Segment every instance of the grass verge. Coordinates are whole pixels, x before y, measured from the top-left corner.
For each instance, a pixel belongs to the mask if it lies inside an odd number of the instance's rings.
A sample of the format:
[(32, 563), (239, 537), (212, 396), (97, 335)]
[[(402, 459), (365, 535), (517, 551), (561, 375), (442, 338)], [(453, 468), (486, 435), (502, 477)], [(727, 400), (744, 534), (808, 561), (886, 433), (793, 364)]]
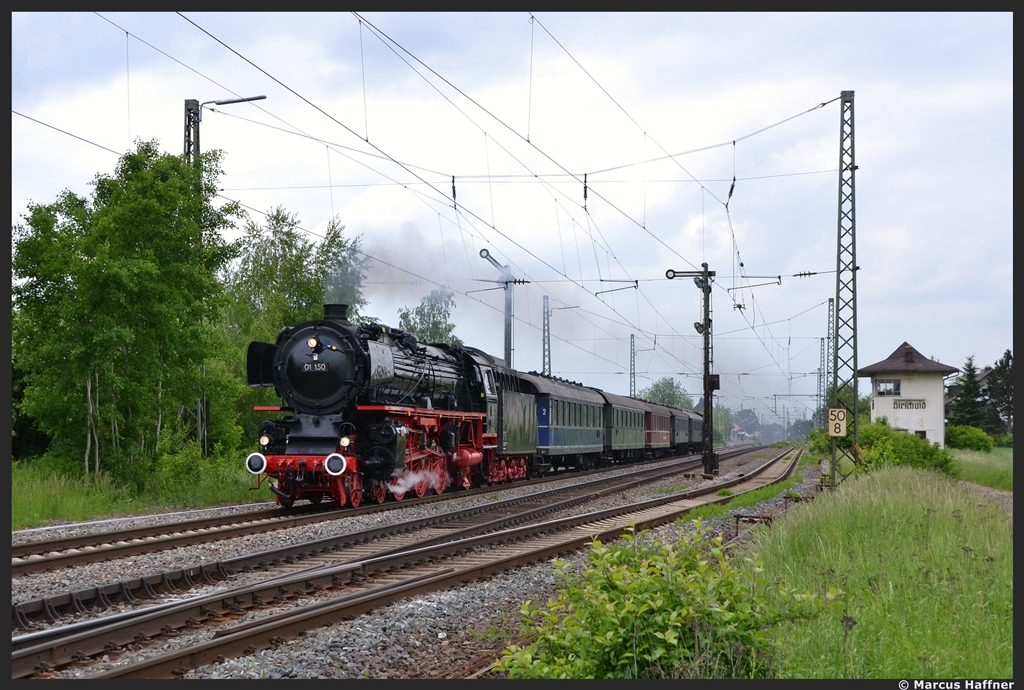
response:
[(1013, 448), (995, 448), (989, 453), (971, 450), (955, 449), (950, 449), (954, 456), (963, 480), (977, 484), (1003, 490), (1013, 491)]
[(743, 547), (743, 553), (757, 553), (763, 561), (765, 576), (792, 589), (820, 593), (835, 585), (845, 592), (842, 604), (815, 619), (784, 625), (775, 631), (785, 678), (1013, 678), (1013, 617), (1012, 519), (993, 505), (981, 504), (957, 482), (931, 471), (895, 466), (847, 480), (834, 491), (796, 509)]
[(255, 482), (245, 470), (211, 472), (200, 481), (187, 485), (164, 486), (158, 491), (131, 492), (113, 482), (104, 474), (72, 479), (51, 471), (46, 471), (21, 463), (12, 463), (12, 529), (17, 530), (70, 521), (83, 521), (181, 509), (266, 501), (271, 498), (268, 490), (250, 491)]

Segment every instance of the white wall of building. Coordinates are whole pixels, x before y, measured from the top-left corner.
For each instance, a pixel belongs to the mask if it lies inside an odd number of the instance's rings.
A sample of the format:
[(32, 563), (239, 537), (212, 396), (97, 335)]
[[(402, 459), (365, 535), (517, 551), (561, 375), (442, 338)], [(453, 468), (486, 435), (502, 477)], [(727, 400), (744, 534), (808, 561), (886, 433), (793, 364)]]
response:
[[(872, 390), (871, 421), (875, 422), (878, 417), (886, 417), (891, 428), (912, 433), (924, 432), (927, 440), (944, 448), (944, 412), (943, 375), (938, 373), (891, 372), (875, 374), (871, 379)], [(878, 380), (887, 381), (900, 380), (900, 395), (878, 395)]]

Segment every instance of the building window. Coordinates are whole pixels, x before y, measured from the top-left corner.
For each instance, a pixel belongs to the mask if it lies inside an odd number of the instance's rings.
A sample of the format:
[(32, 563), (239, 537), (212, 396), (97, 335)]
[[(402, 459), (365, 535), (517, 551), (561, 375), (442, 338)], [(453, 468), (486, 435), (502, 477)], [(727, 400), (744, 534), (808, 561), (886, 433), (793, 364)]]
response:
[(925, 439), (927, 438), (926, 433), (926, 431), (916, 431), (915, 434), (920, 438)]
[(900, 395), (900, 382), (899, 378), (894, 380), (876, 380), (876, 396), (896, 396)]

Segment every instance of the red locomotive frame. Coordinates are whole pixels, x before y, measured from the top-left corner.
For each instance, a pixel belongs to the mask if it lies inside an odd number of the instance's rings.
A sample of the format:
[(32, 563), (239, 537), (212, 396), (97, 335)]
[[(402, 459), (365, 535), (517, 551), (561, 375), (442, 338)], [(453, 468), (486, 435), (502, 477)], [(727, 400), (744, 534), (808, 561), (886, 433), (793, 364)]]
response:
[[(328, 456), (267, 454), (265, 470), (257, 478), (257, 488), (266, 481), (293, 482), (291, 497), (282, 498), (281, 493), (274, 491), (278, 504), (289, 508), (297, 498), (319, 503), (325, 495), (333, 498), (339, 506), (357, 507), (367, 500), (384, 503), (390, 495), (394, 501), (401, 501), (410, 490), (417, 497), (424, 497), (431, 489), (439, 495), (450, 487), (467, 489), (483, 483), (491, 484), (526, 478), (528, 474), (528, 456), (497, 456), (497, 433), (484, 433), (486, 413), (388, 405), (357, 406), (358, 415), (380, 422), (388, 418), (405, 426), (404, 469), (396, 476), (384, 481), (364, 478), (360, 468), (360, 459), (356, 451), (355, 434), (350, 437), (350, 443), (338, 446), (336, 452), (346, 460), (345, 468), (340, 474), (332, 475), (325, 470)], [(455, 445), (450, 451), (442, 448), (441, 435), (456, 424)]]

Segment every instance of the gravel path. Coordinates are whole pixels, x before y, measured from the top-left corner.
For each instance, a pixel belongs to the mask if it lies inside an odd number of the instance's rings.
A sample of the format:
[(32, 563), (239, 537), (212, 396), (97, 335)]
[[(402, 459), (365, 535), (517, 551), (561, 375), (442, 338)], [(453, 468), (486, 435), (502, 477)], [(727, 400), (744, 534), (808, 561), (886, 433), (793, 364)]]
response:
[(1012, 518), (1013, 512), (1013, 492), (988, 487), (968, 482), (961, 482), (964, 486), (977, 493), (996, 503), (1002, 508), (1008, 512)]

